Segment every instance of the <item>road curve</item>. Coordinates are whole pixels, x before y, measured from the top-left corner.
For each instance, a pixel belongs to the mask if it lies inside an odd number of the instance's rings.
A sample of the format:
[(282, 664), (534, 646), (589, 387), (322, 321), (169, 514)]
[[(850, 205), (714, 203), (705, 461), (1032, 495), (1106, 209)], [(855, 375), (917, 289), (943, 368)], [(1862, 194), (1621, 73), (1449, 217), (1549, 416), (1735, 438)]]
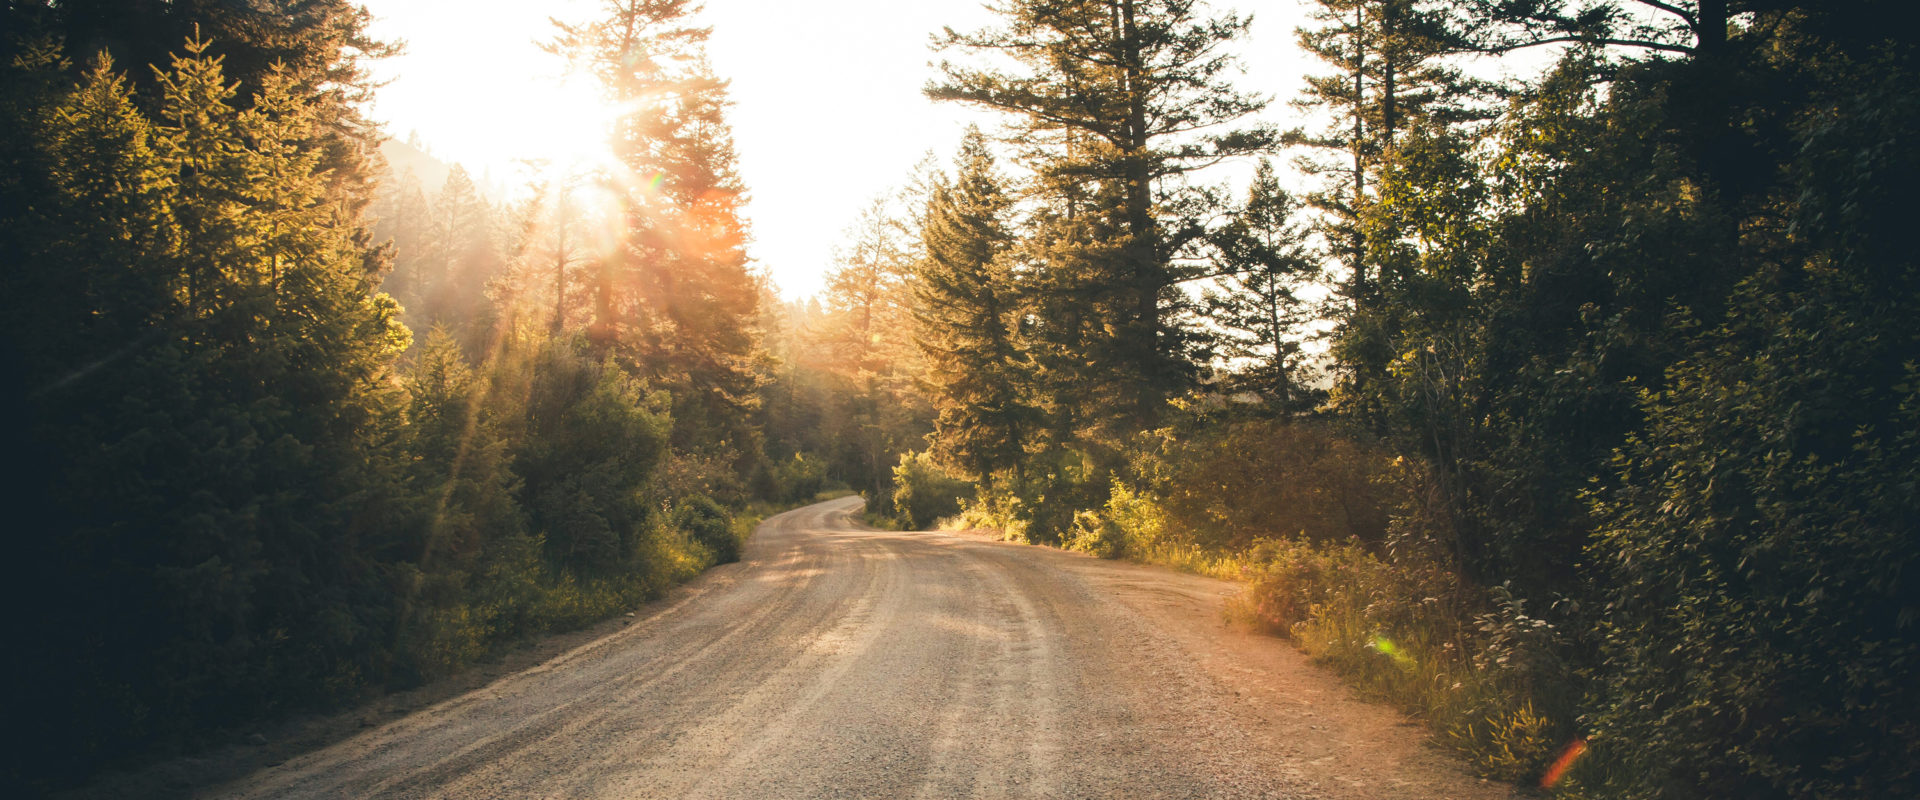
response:
[(1224, 582), (949, 533), (875, 531), (855, 521), (856, 497), (782, 513), (762, 524), (740, 563), (719, 568), (617, 632), (523, 672), (219, 788), (205, 796), (241, 798), (441, 797), (466, 798), (860, 798), (1195, 797), (1364, 798), (1369, 800), (1509, 797), (1507, 789), (1465, 777), (1456, 765), (1421, 742), (1421, 730), (1391, 711), (1359, 701), (1276, 639), (1233, 632), (1222, 625), (1218, 605), (1234, 587)]

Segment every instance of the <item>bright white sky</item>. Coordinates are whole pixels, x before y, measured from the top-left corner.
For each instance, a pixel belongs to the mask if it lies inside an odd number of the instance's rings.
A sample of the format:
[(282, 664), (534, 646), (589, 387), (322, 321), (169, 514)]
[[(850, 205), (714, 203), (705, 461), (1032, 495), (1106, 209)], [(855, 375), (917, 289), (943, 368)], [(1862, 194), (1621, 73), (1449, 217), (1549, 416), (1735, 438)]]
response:
[[(991, 127), (995, 118), (923, 98), (922, 86), (936, 75), (927, 37), (945, 25), (968, 31), (996, 21), (978, 0), (708, 0), (705, 21), (715, 29), (708, 49), (717, 74), (732, 81), (732, 122), (743, 177), (751, 193), (747, 211), (755, 237), (750, 251), (789, 298), (816, 293), (844, 230), (871, 199), (898, 186), (929, 150), (946, 164), (969, 120)], [(561, 84), (562, 62), (535, 45), (551, 36), (550, 16), (578, 22), (599, 16), (599, 0), (362, 0), (375, 16), (374, 35), (407, 41), (407, 52), (374, 67), (390, 84), (380, 90), (373, 112), (397, 139), (416, 132), (432, 152), (505, 186), (525, 179), (517, 160), (578, 146), (593, 117), (582, 89)], [(1304, 70), (1312, 68), (1295, 46), (1294, 29), (1305, 21), (1302, 0), (1215, 0), (1215, 8), (1255, 11), (1253, 37), (1242, 46), (1248, 73), (1242, 87), (1275, 96), (1266, 117), (1288, 128)]]

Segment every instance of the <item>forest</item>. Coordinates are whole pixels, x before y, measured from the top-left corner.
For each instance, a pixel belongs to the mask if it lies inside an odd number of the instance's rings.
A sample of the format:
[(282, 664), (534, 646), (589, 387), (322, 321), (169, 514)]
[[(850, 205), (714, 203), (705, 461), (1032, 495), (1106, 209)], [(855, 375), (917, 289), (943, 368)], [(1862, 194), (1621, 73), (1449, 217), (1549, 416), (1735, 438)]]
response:
[(0, 291), (12, 617), (6, 716), (35, 730), (5, 754), (0, 785), (44, 790), (106, 767), (203, 747), (260, 720), (333, 707), (449, 674), (540, 632), (576, 628), (631, 608), (714, 564), (735, 560), (755, 516), (842, 488), (862, 493), (872, 525), (993, 529), (1005, 538), (1241, 580), (1232, 612), (1418, 717), (1483, 775), (1571, 798), (1887, 798), (1920, 796), (1920, 494), (1920, 273), (1897, 196), (1920, 179), (1916, 46), (1892, 0), (1316, 0), (1297, 42), (1316, 64), (1298, 98), (1255, 93), (1235, 53), (1259, 4), (1181, 0), (999, 0), (993, 26), (935, 33), (927, 98), (993, 115), (852, 220), (819, 296), (784, 298), (752, 258), (725, 76), (714, 74), (693, 0), (609, 0), (598, 19), (561, 21), (546, 37), (618, 103), (607, 166), (554, 173), (507, 201), (369, 121), (370, 63), (392, 53), (351, 0), (20, 1), (0, 8)]

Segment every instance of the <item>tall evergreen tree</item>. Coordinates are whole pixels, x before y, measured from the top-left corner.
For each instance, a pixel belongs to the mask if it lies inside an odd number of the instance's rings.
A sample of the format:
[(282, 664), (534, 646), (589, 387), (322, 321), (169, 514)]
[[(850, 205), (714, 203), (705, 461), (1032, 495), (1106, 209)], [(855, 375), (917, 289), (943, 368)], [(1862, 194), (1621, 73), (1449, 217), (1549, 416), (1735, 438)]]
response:
[[(338, 193), (314, 137), (324, 117), (287, 70), (265, 72), (245, 109), (205, 40), (193, 40), (154, 81), (160, 93), (154, 122), (138, 111), (127, 85), (101, 61), (78, 88), (42, 112), (50, 130), (37, 159), (8, 163), (9, 185), (40, 184), (53, 191), (40, 202), (45, 225), (14, 217), (0, 227), (30, 273), (59, 270), (68, 257), (113, 259), (78, 265), (76, 290), (55, 295), (60, 311), (101, 318), (79, 330), (113, 328), (113, 337), (34, 349), (24, 397), (33, 445), (8, 457), (37, 459), (41, 485), (21, 512), (48, 535), (31, 543), (36, 574), (18, 576), (61, 612), (36, 625), (26, 659), (49, 707), (30, 714), (63, 720), (29, 756), (55, 766), (89, 762), (130, 745), (252, 715), (364, 679), (381, 669), (356, 638), (382, 625), (385, 611), (371, 553), (387, 535), (381, 500), (400, 490), (371, 451), (394, 417), (387, 370), (408, 339), (390, 300), (372, 291), (352, 199)], [(34, 305), (38, 297), (8, 294), (8, 304)], [(6, 338), (33, 347), (34, 336)]]
[(1333, 119), (1325, 130), (1312, 134), (1295, 132), (1290, 139), (1324, 153), (1299, 159), (1305, 171), (1326, 177), (1325, 187), (1312, 199), (1325, 213), (1323, 230), (1346, 275), (1340, 291), (1346, 304), (1336, 342), (1343, 374), (1342, 402), (1379, 429), (1378, 385), (1397, 350), (1392, 338), (1394, 304), (1381, 299), (1382, 285), (1406, 230), (1405, 222), (1379, 206), (1380, 186), (1402, 143), (1418, 133), (1443, 134), (1463, 123), (1485, 119), (1489, 112), (1477, 106), (1489, 87), (1465, 77), (1456, 64), (1445, 57), (1460, 49), (1460, 39), (1444, 9), (1424, 0), (1316, 0), (1313, 17), (1319, 26), (1299, 30), (1300, 45), (1330, 68), (1327, 74), (1309, 76), (1307, 92), (1295, 105), (1328, 112)]
[(931, 441), (933, 456), (970, 479), (989, 483), (997, 471), (1019, 468), (1036, 414), (1026, 396), (1031, 390), (1032, 375), (1016, 339), (1022, 305), (1011, 267), (1013, 239), (1008, 226), (1013, 199), (1003, 186), (985, 137), (975, 128), (963, 140), (951, 180), (937, 184), (928, 203), (922, 233), (925, 255), (914, 277), (914, 307), (918, 346), (925, 355), (936, 418)]
[(379, 241), (391, 242), (393, 249), (389, 272), (381, 284), (409, 313), (420, 308), (419, 298), (424, 296), (423, 271), (432, 236), (431, 207), (420, 179), (410, 168), (385, 180), (371, 210), (374, 234)]
[(699, 6), (690, 0), (609, 0), (602, 19), (583, 25), (562, 25), (552, 48), (581, 60), (601, 82), (610, 100), (629, 110), (615, 124), (611, 143), (622, 174), (613, 177), (626, 236), (612, 257), (603, 259), (591, 290), (595, 317), (589, 334), (604, 350), (623, 350), (649, 381), (673, 393), (676, 447), (712, 449), (748, 463), (759, 458), (760, 443), (748, 424), (765, 364), (755, 323), (760, 281), (750, 272), (745, 247), (748, 229), (739, 212), (744, 193), (726, 120), (727, 82), (714, 76), (703, 52), (710, 30), (690, 23)]
[(422, 290), (419, 309), (411, 309), (411, 322), (422, 330), (441, 325), (472, 353), (482, 353), (493, 321), (493, 305), (488, 295), (489, 284), (503, 276), (506, 264), (502, 246), (499, 215), (464, 168), (455, 164), (431, 205), (431, 225), (423, 253), (418, 254)]
[(949, 30), (938, 45), (944, 49), (1010, 57), (1013, 68), (942, 63), (945, 80), (927, 87), (930, 97), (979, 105), (1008, 114), (1017, 138), (1030, 146), (1028, 160), (1054, 209), (1043, 218), (1035, 276), (1041, 296), (1057, 299), (1062, 307), (1042, 309), (1044, 353), (1057, 387), (1109, 441), (1158, 421), (1168, 397), (1189, 388), (1196, 372), (1197, 340), (1189, 322), (1190, 296), (1179, 287), (1191, 273), (1177, 260), (1204, 232), (1184, 176), (1222, 159), (1258, 152), (1272, 140), (1265, 129), (1234, 126), (1265, 105), (1262, 99), (1234, 89), (1227, 78), (1236, 62), (1222, 48), (1247, 30), (1246, 18), (1210, 15), (1194, 0), (1020, 0), (1001, 7), (1006, 26), (963, 35)]
[(1298, 204), (1280, 185), (1269, 161), (1262, 160), (1248, 188), (1246, 200), (1231, 223), (1211, 236), (1222, 265), (1213, 289), (1205, 291), (1205, 317), (1220, 332), (1217, 356), (1229, 363), (1226, 390), (1254, 392), (1273, 410), (1296, 411), (1310, 407), (1314, 394), (1299, 376), (1308, 304), (1298, 293), (1318, 276), (1318, 266), (1307, 246), (1308, 232)]
[(921, 259), (920, 244), (900, 222), (907, 211), (891, 197), (876, 198), (849, 229), (826, 281), (822, 324), (813, 332), (824, 357), (824, 367), (837, 379), (845, 406), (840, 412), (844, 417), (837, 461), (846, 467), (843, 477), (866, 492), (876, 513), (889, 513), (893, 465), (898, 453), (913, 447), (925, 433), (926, 402), (916, 382), (922, 373), (919, 350), (913, 345), (909, 277)]

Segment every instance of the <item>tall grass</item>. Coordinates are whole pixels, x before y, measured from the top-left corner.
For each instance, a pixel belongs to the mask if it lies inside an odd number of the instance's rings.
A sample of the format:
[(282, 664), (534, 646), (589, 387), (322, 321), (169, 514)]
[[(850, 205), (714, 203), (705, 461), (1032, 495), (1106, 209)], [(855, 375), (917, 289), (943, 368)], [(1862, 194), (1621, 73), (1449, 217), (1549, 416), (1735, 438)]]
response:
[(1327, 544), (1293, 540), (1264, 540), (1243, 557), (1244, 591), (1229, 604), (1229, 616), (1286, 637), (1317, 663), (1328, 666), (1367, 693), (1428, 720), (1439, 742), (1463, 754), (1483, 777), (1536, 784), (1557, 754), (1577, 738), (1574, 720), (1578, 699), (1574, 678), (1557, 656), (1557, 632), (1504, 590), (1495, 590), (1484, 604), (1452, 575), (1434, 566), (1412, 567), (1390, 563), (1356, 543)]

